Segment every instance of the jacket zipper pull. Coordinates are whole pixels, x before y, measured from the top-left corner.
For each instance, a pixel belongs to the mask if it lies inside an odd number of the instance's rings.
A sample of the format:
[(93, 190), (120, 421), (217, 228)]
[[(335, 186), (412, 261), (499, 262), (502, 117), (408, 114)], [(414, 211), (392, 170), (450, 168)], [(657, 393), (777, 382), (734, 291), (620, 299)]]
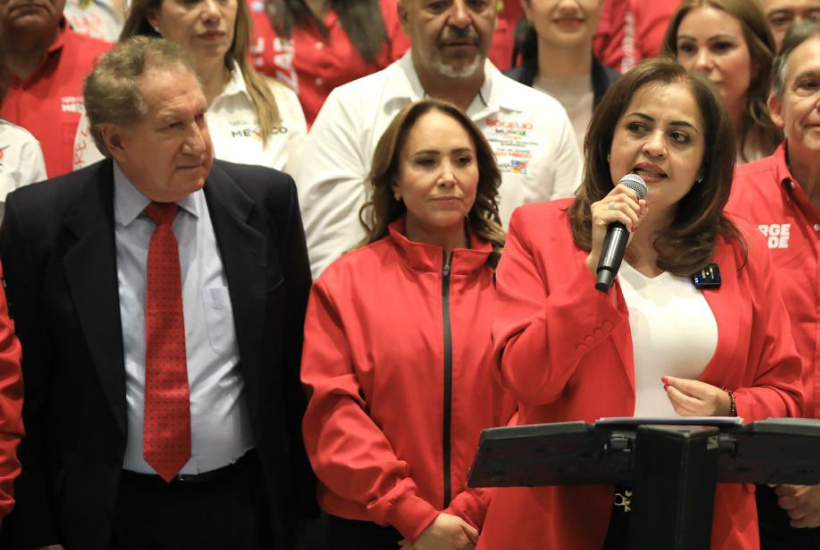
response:
[(448, 256), (445, 252), (444, 260), (443, 273), (443, 277), (447, 279), (450, 275), (451, 267), (452, 254)]

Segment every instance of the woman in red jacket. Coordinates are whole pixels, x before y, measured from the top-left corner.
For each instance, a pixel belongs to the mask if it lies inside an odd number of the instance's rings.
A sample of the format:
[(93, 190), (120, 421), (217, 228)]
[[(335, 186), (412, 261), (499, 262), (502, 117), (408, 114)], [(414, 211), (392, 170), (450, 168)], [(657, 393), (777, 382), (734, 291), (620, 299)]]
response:
[(501, 179), (492, 152), (480, 130), (455, 106), (428, 98), (400, 111), (378, 142), (371, 171), (372, 199), (361, 212), (369, 233), (365, 245), (344, 255), (326, 270), (312, 288), (306, 319), (302, 379), (310, 398), (303, 426), (308, 455), (319, 480), (319, 503), (330, 515), (330, 548), (394, 550), (402, 539), (417, 550), (473, 548), (485, 512), (484, 492), (466, 489), (466, 475), (483, 428), (505, 423), (511, 412), (511, 403), (493, 374), (490, 338), (494, 266), (505, 241), (497, 213), (497, 187)]
[[(671, 58), (645, 61), (616, 81), (595, 112), (587, 136), (585, 178), (575, 199), (523, 206), (514, 212), (504, 255), (498, 270), (493, 332), (496, 362), (506, 386), (519, 401), (519, 424), (533, 424), (627, 416), (741, 416), (747, 423), (771, 417), (799, 416), (802, 407), (801, 362), (795, 351), (786, 312), (773, 278), (765, 243), (756, 228), (721, 213), (729, 196), (735, 155), (732, 126), (720, 96), (702, 74), (688, 73)], [(623, 548), (628, 512), (615, 505), (613, 486), (502, 488), (494, 493), (478, 548), (482, 550), (594, 550)], [(716, 550), (755, 550), (759, 547), (753, 486), (719, 485), (716, 491), (711, 549)], [(620, 272), (608, 294), (595, 290), (595, 274), (608, 224), (621, 221), (632, 234)], [(715, 263), (723, 281), (718, 288), (699, 288), (690, 276)], [(622, 184), (612, 185), (630, 172), (642, 176), (649, 188), (644, 201)], [(632, 495), (636, 506), (642, 495)]]

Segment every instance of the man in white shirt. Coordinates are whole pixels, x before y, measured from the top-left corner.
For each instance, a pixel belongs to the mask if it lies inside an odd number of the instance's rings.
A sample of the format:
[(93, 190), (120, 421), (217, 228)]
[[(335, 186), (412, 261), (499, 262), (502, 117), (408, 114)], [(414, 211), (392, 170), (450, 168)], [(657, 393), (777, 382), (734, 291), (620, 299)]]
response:
[(359, 220), (359, 211), (370, 194), (366, 182), (376, 144), (393, 117), (406, 105), (428, 96), (449, 100), (463, 109), (480, 127), (492, 146), (502, 173), (499, 210), (505, 226), (514, 208), (525, 203), (571, 196), (580, 182), (582, 162), (571, 125), (563, 108), (552, 98), (503, 76), (487, 59), (497, 16), (496, 3), (490, 0), (400, 0), (398, 6), (400, 21), (412, 44), (411, 50), (401, 59), (382, 71), (337, 88), (331, 93), (315, 121), (301, 156), (289, 163), (288, 170), (296, 179), (314, 280), (328, 264), (361, 242), (366, 234)]

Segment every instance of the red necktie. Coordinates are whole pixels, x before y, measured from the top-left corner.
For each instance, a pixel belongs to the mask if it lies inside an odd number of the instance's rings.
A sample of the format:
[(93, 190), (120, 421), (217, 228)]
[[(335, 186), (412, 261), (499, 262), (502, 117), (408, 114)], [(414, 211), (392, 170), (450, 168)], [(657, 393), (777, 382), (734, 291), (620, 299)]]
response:
[(174, 203), (160, 203), (152, 202), (144, 211), (157, 225), (150, 241), (147, 265), (145, 324), (145, 377), (143, 457), (162, 478), (170, 482), (186, 463), (191, 456), (191, 429), (189, 392), (178, 244), (172, 229), (172, 223), (179, 207)]

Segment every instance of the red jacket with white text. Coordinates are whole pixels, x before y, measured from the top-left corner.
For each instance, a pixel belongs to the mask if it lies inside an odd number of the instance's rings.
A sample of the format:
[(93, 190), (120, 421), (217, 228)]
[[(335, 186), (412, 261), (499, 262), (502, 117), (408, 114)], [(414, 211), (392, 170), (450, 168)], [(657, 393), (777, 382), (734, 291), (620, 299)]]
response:
[[(533, 424), (583, 420), (591, 423), (601, 417), (633, 416), (635, 401), (633, 351), (628, 312), (617, 278), (608, 295), (594, 290), (595, 280), (585, 263), (588, 252), (577, 247), (572, 239), (567, 212), (571, 199), (524, 206), (514, 212), (503, 257), (498, 270), (493, 333), (496, 363), (506, 386), (519, 401), (518, 424)], [(722, 287), (702, 291), (718, 325), (718, 345), (699, 380), (735, 391), (737, 413), (748, 423), (769, 417), (800, 416), (802, 404), (801, 363), (795, 351), (787, 313), (775, 286), (768, 254), (759, 232), (744, 222), (736, 221), (748, 246), (748, 259), (744, 267), (741, 245), (720, 240), (713, 261), (721, 267)], [(600, 550), (604, 541), (614, 497), (614, 486), (589, 486), (499, 489), (494, 493), (477, 550), (542, 550), (551, 549)], [(711, 549), (716, 550), (755, 550), (759, 548), (756, 511), (753, 486), (720, 484), (716, 490)]]
[(466, 475), (483, 428), (504, 424), (512, 412), (512, 402), (493, 373), (491, 340), (493, 271), (486, 263), (492, 247), (471, 235), (471, 249), (456, 249), (446, 269), (442, 248), (409, 241), (403, 234), (403, 219), (391, 224), (388, 237), (342, 256), (325, 271), (312, 288), (306, 319), (302, 374), (309, 401), (303, 425), (305, 444), (313, 467), (320, 481), (319, 502), (330, 515), (391, 525), (413, 542), (441, 511), (457, 515), (479, 528), (486, 510), (485, 491), (466, 490)]

